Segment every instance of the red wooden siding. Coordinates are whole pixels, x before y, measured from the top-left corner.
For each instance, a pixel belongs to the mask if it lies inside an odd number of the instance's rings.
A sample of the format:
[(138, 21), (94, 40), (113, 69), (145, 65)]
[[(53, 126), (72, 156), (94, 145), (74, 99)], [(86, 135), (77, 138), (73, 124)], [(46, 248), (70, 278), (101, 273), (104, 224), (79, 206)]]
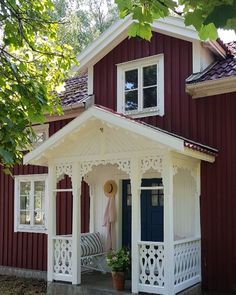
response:
[[(2, 172), (2, 168), (0, 165), (0, 265), (8, 266), (31, 269), (43, 270), (47, 270), (47, 234), (29, 233), (14, 233), (14, 180), (11, 176), (7, 175)], [(67, 234), (71, 233), (72, 225), (71, 221), (72, 203), (72, 199), (70, 195), (66, 194), (60, 194), (57, 198), (57, 233), (63, 234)], [(81, 215), (82, 232), (88, 231), (89, 221), (89, 197), (88, 186), (83, 182), (82, 189), (82, 196), (81, 200), (82, 216)], [(13, 175), (36, 174), (47, 173), (47, 167), (31, 166), (32, 165), (24, 166), (19, 165), (14, 167), (13, 171)], [(71, 120), (62, 120), (50, 123), (49, 133), (51, 135), (68, 123)], [(61, 188), (70, 185), (70, 179), (66, 177), (60, 183)]]
[(94, 70), (94, 91), (96, 103), (116, 110), (116, 64), (139, 58), (157, 54), (164, 53), (165, 97), (165, 113), (163, 117), (154, 116), (143, 119), (145, 122), (197, 141), (219, 148), (219, 156), (214, 164), (202, 163), (201, 188), (201, 218), (202, 240), (202, 261), (203, 287), (210, 289), (229, 291), (236, 291), (235, 267), (236, 263), (236, 216), (235, 212), (236, 206), (236, 120), (235, 112), (236, 108), (236, 93), (203, 98), (194, 100), (185, 93), (185, 80), (192, 72), (192, 48), (191, 43), (160, 34), (154, 33), (151, 43), (138, 39), (126, 39), (95, 65)]

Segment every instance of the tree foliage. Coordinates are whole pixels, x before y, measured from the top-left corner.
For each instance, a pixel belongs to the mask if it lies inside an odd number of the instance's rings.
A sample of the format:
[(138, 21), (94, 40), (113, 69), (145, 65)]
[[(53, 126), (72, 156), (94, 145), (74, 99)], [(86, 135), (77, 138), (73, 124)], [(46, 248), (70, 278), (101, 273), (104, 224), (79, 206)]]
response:
[(52, 16), (56, 19), (61, 19), (61, 23), (59, 26), (59, 33), (61, 41), (71, 45), (74, 49), (74, 53), (79, 53), (90, 43), (108, 28), (118, 17), (118, 10), (113, 1), (111, 0), (53, 0), (55, 5), (55, 10)]
[(236, 0), (177, 0), (116, 0), (116, 2), (120, 11), (120, 16), (123, 17), (127, 16), (128, 14), (132, 14), (132, 18), (137, 21), (130, 26), (129, 33), (130, 36), (139, 36), (149, 41), (151, 37), (151, 24), (155, 20), (169, 15), (174, 13), (183, 17), (186, 25), (193, 25), (198, 32), (200, 39), (204, 40), (209, 39), (215, 39), (218, 37), (217, 30), (219, 28), (236, 30)]
[(21, 151), (29, 145), (32, 123), (43, 121), (45, 112), (49, 113), (61, 111), (58, 98), (55, 93), (56, 87), (60, 85), (64, 79), (65, 73), (75, 61), (71, 47), (61, 42), (58, 37), (58, 23), (52, 18), (53, 4), (50, 0), (0, 0), (0, 22), (1, 26), (0, 37), (0, 65), (1, 69), (0, 82), (0, 164), (8, 168), (12, 166), (15, 162), (20, 162), (22, 155)]

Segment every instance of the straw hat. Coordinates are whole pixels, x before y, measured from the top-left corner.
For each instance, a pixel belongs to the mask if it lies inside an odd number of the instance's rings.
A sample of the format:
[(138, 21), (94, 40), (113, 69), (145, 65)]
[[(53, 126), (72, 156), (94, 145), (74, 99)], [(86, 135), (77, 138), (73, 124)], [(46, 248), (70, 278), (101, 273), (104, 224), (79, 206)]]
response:
[(113, 180), (109, 180), (107, 181), (106, 181), (103, 187), (104, 192), (107, 197), (115, 196), (115, 195), (117, 192), (117, 185), (115, 181)]

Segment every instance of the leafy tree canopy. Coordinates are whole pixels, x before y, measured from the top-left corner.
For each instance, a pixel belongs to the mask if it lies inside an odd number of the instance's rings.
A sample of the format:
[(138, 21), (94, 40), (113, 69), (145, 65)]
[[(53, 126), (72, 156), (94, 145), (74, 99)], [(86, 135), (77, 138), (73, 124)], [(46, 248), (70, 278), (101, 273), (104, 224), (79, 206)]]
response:
[(44, 113), (61, 112), (58, 98), (55, 94), (56, 87), (60, 85), (65, 77), (65, 73), (75, 61), (75, 58), (71, 47), (61, 42), (58, 36), (58, 24), (52, 16), (54, 6), (51, 0), (0, 0), (0, 65), (1, 69), (0, 82), (0, 164), (8, 168), (12, 167), (13, 163), (20, 162), (22, 155), (21, 150), (25, 149), (28, 145), (31, 132), (32, 123), (44, 121)]
[(209, 39), (215, 39), (218, 37), (217, 30), (219, 28), (236, 30), (236, 0), (161, 0), (116, 0), (116, 2), (120, 11), (120, 16), (124, 18), (124, 17), (131, 13), (133, 18), (136, 22), (130, 26), (129, 33), (130, 36), (139, 36), (149, 41), (151, 37), (151, 23), (155, 20), (169, 15), (174, 13), (183, 17), (186, 25), (193, 25), (198, 32), (200, 39), (204, 40)]
[(74, 52), (77, 54), (102, 33), (118, 18), (118, 10), (113, 0), (53, 0), (55, 7), (52, 17), (53, 16), (56, 20), (61, 18), (62, 22), (59, 26), (59, 35), (62, 43), (66, 43), (71, 45), (74, 49)]

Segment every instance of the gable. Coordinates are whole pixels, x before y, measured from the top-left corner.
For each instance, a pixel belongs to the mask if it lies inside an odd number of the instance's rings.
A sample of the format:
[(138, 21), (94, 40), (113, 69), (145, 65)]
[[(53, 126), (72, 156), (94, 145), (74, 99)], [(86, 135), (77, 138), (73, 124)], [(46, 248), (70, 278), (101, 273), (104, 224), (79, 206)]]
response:
[[(216, 150), (194, 143), (183, 138), (165, 131), (137, 121), (128, 118), (113, 111), (96, 106), (92, 106), (55, 134), (40, 146), (33, 151), (27, 154), (24, 158), (24, 164), (48, 165), (49, 161), (59, 157), (73, 158), (73, 154), (78, 159), (83, 159), (87, 156), (103, 158), (107, 155), (129, 152), (131, 156), (134, 151), (139, 152), (149, 149), (149, 151), (160, 149), (179, 152), (194, 157), (208, 161), (213, 162), (215, 156)], [(189, 148), (193, 151), (189, 153)]]
[[(93, 42), (82, 52), (76, 57), (80, 62), (79, 70), (82, 72), (87, 70), (95, 64), (100, 60), (127, 37), (128, 28), (133, 21), (129, 15), (125, 19), (119, 20), (115, 23), (107, 30), (97, 39)], [(186, 27), (184, 23), (182, 18), (170, 16), (162, 19), (159, 19), (152, 24), (152, 30), (166, 35), (191, 42), (194, 44), (197, 40), (197, 46), (200, 42), (197, 33), (193, 26)], [(206, 42), (206, 43), (210, 50), (222, 56), (224, 55), (224, 51), (218, 43), (213, 41)]]

